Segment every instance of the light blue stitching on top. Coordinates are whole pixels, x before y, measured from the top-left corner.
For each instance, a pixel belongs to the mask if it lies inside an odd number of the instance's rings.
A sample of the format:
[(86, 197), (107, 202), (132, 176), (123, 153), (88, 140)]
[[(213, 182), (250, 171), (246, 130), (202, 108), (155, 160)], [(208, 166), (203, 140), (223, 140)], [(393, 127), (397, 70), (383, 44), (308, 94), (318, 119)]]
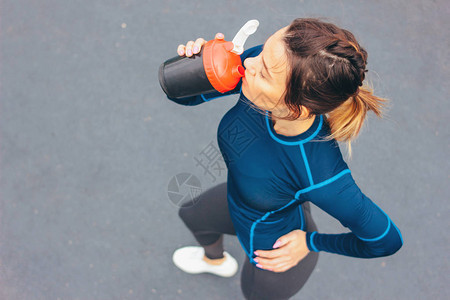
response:
[[(295, 196), (297, 200), (301, 194), (302, 194), (306, 193), (310, 191), (324, 186), (336, 180), (341, 177), (347, 173), (351, 173), (349, 169), (345, 169), (336, 175), (318, 184), (313, 185), (309, 187), (298, 191)], [(400, 237), (403, 245), (403, 239), (401, 234), (399, 230), (396, 226), (391, 220), (388, 216), (376, 203), (372, 202), (386, 217), (388, 221), (388, 226), (384, 233), (378, 237), (368, 239), (357, 236), (360, 239), (364, 241), (376, 241), (384, 237), (389, 231), (391, 223), (392, 222)]]
[(379, 240), (385, 236), (388, 232), (391, 226), (390, 227), (391, 223), (391, 222), (389, 218), (388, 219), (388, 226), (384, 233), (378, 237), (374, 238), (362, 238), (358, 236), (359, 239), (365, 241), (375, 241)]
[(299, 207), (301, 222), (301, 228), (299, 229), (304, 230), (304, 219), (305, 219), (303, 210), (301, 205), (300, 203)]
[(297, 141), (292, 142), (284, 141), (275, 136), (272, 131), (270, 127), (268, 116), (268, 112), (266, 109), (265, 113), (266, 125), (270, 135), (274, 140), (282, 144), (287, 145), (295, 145), (302, 144), (308, 142), (316, 136), (319, 132), (322, 127), (323, 123), (323, 117), (324, 116), (320, 115), (320, 122), (315, 132), (313, 133), (307, 138), (303, 140)]
[(310, 235), (310, 244), (313, 250), (313, 251), (318, 252), (320, 251), (315, 247), (314, 241), (313, 243), (313, 236), (318, 233), (315, 231)]
[(226, 95), (221, 95), (217, 97), (209, 98), (210, 99), (205, 98), (203, 94), (201, 94), (202, 99), (206, 102), (219, 98), (224, 96)]
[(336, 175), (320, 183), (313, 185), (301, 190), (297, 191), (295, 198), (298, 199), (301, 193), (302, 194), (303, 194), (315, 189), (320, 188), (333, 182), (344, 175), (351, 172), (349, 169), (345, 169)]
[[(306, 193), (312, 190), (320, 188), (335, 181), (344, 175), (352, 172), (348, 169), (345, 169), (336, 175), (320, 183), (313, 185), (310, 186), (304, 189), (300, 190), (296, 193), (295, 197), (298, 201), (298, 197), (303, 193)], [(310, 236), (310, 244), (314, 251), (319, 252), (315, 246), (313, 241), (313, 237), (317, 232), (314, 231)]]
[(303, 144), (300, 144), (299, 146), (301, 150), (302, 155), (307, 172), (309, 180), (311, 186), (314, 185), (314, 184), (311, 172), (308, 161), (306, 155), (305, 150)]
[(358, 236), (358, 238), (364, 241), (376, 241), (382, 238), (389, 232), (391, 224), (392, 222), (392, 224), (398, 233), (400, 237), (402, 243), (403, 245), (403, 239), (401, 234), (399, 230), (389, 217), (376, 203), (372, 202), (386, 217), (388, 221), (388, 226), (384, 233), (378, 237), (369, 239), (362, 238)]
[[(273, 211), (268, 212), (263, 216), (257, 220), (253, 222), (252, 226), (250, 230), (250, 255), (253, 255), (254, 250), (253, 249), (254, 230), (257, 224), (266, 219), (269, 215), (281, 210), (290, 205), (296, 201), (296, 199), (294, 199), (289, 202), (289, 203), (278, 209)], [(252, 257), (250, 257), (252, 261), (254, 261)]]
[(403, 239), (402, 235), (400, 231), (395, 224), (395, 222), (394, 224), (391, 220), (392, 224), (396, 230), (400, 237), (402, 244), (403, 246)]

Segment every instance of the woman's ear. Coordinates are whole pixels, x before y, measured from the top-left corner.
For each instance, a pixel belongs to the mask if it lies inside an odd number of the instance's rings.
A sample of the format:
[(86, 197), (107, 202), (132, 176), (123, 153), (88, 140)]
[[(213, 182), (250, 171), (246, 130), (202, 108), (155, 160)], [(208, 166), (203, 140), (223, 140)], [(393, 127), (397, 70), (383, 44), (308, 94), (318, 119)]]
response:
[(305, 120), (311, 118), (312, 116), (309, 109), (308, 108), (304, 106), (300, 106), (301, 110), (301, 112), (300, 119), (304, 119)]

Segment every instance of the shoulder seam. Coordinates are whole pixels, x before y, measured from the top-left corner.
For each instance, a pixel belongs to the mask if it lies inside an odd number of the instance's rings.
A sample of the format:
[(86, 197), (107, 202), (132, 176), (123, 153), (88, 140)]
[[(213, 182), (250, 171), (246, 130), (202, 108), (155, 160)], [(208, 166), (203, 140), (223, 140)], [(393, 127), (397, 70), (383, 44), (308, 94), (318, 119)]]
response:
[(306, 188), (300, 190), (296, 192), (295, 196), (296, 197), (294, 198), (298, 200), (301, 194), (304, 194), (316, 189), (323, 187), (335, 181), (344, 175), (348, 173), (351, 173), (350, 169), (345, 169), (336, 175), (326, 180), (316, 184), (310, 186)]

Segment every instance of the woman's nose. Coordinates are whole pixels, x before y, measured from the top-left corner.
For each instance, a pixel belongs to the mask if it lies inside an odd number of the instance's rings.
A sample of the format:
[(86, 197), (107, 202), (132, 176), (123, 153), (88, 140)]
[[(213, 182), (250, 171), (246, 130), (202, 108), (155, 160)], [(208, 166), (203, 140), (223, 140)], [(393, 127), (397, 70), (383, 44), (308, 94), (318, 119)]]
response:
[(253, 64), (254, 59), (252, 58), (248, 58), (244, 60), (244, 66), (245, 68), (250, 74), (255, 75), (254, 66), (254, 62)]

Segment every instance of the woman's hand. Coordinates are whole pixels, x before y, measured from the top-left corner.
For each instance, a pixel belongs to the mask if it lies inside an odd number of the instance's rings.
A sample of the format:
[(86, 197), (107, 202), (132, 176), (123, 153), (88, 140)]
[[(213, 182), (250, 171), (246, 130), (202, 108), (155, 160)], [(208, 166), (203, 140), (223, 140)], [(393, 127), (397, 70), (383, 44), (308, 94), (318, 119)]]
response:
[[(191, 40), (187, 42), (186, 46), (182, 44), (178, 45), (177, 51), (180, 56), (183, 56), (185, 53), (187, 57), (191, 57), (191, 56), (200, 52), (201, 48), (207, 41), (206, 41), (202, 38), (198, 38), (195, 42)], [(221, 33), (217, 33), (215, 37), (217, 39), (224, 39), (224, 35)]]
[(283, 272), (297, 265), (310, 251), (307, 247), (306, 240), (306, 232), (298, 229), (292, 231), (285, 235), (280, 237), (273, 246), (274, 250), (258, 250), (254, 252), (257, 256), (254, 260), (258, 262), (258, 267), (275, 272)]

